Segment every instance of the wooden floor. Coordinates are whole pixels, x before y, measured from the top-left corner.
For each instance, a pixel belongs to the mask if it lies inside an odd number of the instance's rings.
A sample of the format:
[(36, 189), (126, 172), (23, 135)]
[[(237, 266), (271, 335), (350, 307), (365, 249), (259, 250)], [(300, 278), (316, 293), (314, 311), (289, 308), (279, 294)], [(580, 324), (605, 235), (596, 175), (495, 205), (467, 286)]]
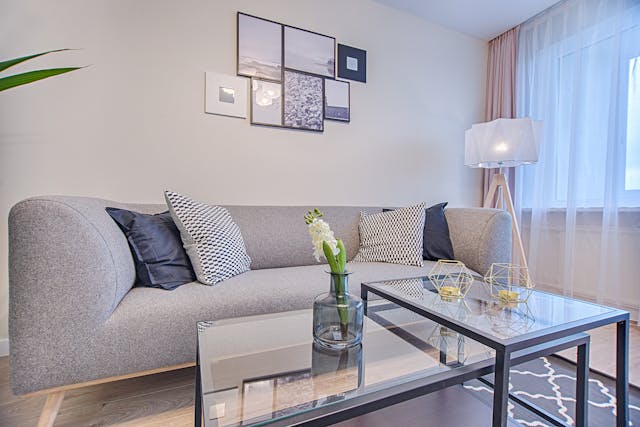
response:
[[(194, 379), (194, 368), (186, 368), (181, 370), (88, 387), (67, 393), (54, 426), (103, 426), (154, 427), (159, 426), (178, 427), (193, 426)], [(8, 381), (8, 358), (3, 356), (0, 360), (0, 426), (25, 427), (35, 427), (45, 397), (22, 398), (12, 395)], [(448, 395), (444, 392), (427, 398), (413, 400), (387, 409), (340, 424), (341, 427), (386, 425), (381, 420), (396, 420), (403, 416), (408, 423), (417, 416), (426, 415), (425, 409), (434, 402), (441, 406)], [(591, 368), (614, 375), (615, 327), (611, 326), (592, 331), (591, 352)], [(630, 362), (630, 382), (640, 386), (640, 327), (634, 325), (631, 329)], [(465, 425), (463, 424), (450, 424), (450, 420), (437, 425)], [(569, 351), (565, 356), (574, 357), (574, 352)], [(429, 416), (433, 420), (433, 410)], [(477, 417), (472, 425), (476, 426)]]
[[(590, 368), (610, 376), (615, 376), (615, 346), (616, 326), (612, 324), (587, 332), (591, 335), (590, 350)], [(640, 327), (636, 325), (630, 326), (629, 363), (629, 379), (630, 383), (640, 387)], [(559, 353), (562, 356), (573, 361), (577, 360), (575, 350), (570, 349)]]

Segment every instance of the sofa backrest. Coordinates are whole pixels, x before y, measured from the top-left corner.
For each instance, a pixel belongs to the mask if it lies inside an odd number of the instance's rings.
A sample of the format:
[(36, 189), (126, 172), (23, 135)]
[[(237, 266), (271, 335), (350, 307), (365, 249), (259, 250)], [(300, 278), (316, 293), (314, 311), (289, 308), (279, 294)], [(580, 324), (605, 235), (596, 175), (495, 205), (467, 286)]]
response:
[[(310, 265), (318, 264), (313, 255), (313, 247), (303, 216), (310, 210), (318, 207), (324, 214), (324, 219), (328, 222), (336, 237), (342, 239), (346, 247), (349, 261), (355, 256), (359, 247), (359, 232), (358, 227), (361, 210), (370, 213), (382, 212), (382, 208), (368, 207), (289, 206), (235, 206), (219, 205), (228, 209), (233, 219), (240, 228), (247, 251), (252, 260), (251, 269), (256, 270), (260, 269)], [(145, 213), (155, 213), (165, 211), (167, 205), (155, 205), (123, 204), (112, 202), (118, 207)]]
[[(382, 208), (368, 207), (283, 206), (225, 206), (229, 211), (241, 230), (248, 253), (252, 260), (251, 269), (259, 269), (318, 264), (313, 255), (312, 243), (303, 218), (307, 211), (317, 207), (324, 213), (324, 218), (330, 225), (336, 237), (342, 239), (345, 245), (349, 259), (354, 258), (359, 246), (359, 237), (358, 226), (361, 210), (370, 213), (381, 212)], [(55, 210), (56, 222), (60, 224), (67, 222), (85, 222), (90, 229), (95, 230), (105, 244), (113, 259), (118, 261), (119, 277), (122, 288), (116, 293), (121, 294), (126, 292), (135, 278), (135, 272), (128, 244), (124, 236), (116, 224), (105, 211), (104, 207), (115, 207), (145, 213), (159, 213), (167, 210), (166, 204), (140, 204), (124, 203), (89, 197), (61, 196), (42, 196), (25, 200), (17, 205), (22, 210), (32, 207), (44, 215), (48, 215), (50, 211), (46, 206), (67, 208)], [(30, 221), (36, 220), (30, 214)], [(70, 234), (69, 239), (73, 240), (74, 236)], [(37, 218), (38, 212), (32, 212)]]
[(240, 227), (248, 253), (252, 260), (251, 269), (257, 269), (318, 264), (313, 255), (313, 249), (311, 240), (303, 217), (307, 211), (316, 207), (324, 213), (323, 219), (328, 222), (336, 238), (342, 239), (347, 251), (348, 259), (352, 259), (357, 253), (359, 246), (359, 235), (358, 226), (361, 210), (370, 213), (381, 212), (382, 208), (363, 207), (290, 206), (286, 207), (278, 206), (227, 206), (233, 218)]

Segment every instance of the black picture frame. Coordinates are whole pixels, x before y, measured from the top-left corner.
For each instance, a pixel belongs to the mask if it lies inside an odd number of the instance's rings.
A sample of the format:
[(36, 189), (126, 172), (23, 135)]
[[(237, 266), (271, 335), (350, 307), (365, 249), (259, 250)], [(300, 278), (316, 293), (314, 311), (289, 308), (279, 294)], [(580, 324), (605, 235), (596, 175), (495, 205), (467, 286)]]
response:
[(284, 47), (283, 43), (284, 33), (283, 24), (244, 13), (238, 11), (236, 27), (236, 71), (237, 75), (265, 80), (282, 81), (284, 57)]
[(346, 45), (338, 44), (338, 56), (337, 73), (338, 77), (350, 80), (366, 83), (366, 51), (358, 48), (352, 47)]
[[(334, 79), (330, 79), (326, 78), (324, 84), (324, 116), (325, 120), (345, 122), (350, 123), (350, 82)], [(344, 93), (340, 91), (346, 91), (346, 106), (345, 108)], [(332, 93), (335, 89), (336, 93)]]
[[(250, 97), (250, 123), (256, 125), (274, 127), (283, 127), (284, 109), (284, 100), (283, 95), (284, 93), (283, 82), (279, 82), (265, 79), (251, 78)], [(258, 92), (266, 90), (272, 89), (276, 91), (273, 96), (262, 97)], [(264, 120), (269, 117), (273, 118), (269, 120)], [(260, 102), (263, 98), (266, 102)], [(270, 97), (270, 100), (265, 99)], [(270, 104), (265, 103), (270, 101)]]
[(298, 71), (323, 77), (335, 78), (335, 54), (336, 38), (304, 29), (287, 25), (283, 25), (283, 68)]
[[(320, 132), (324, 132), (324, 78), (311, 73), (306, 73), (295, 70), (285, 69), (283, 76), (283, 114), (282, 123), (285, 128)], [(305, 97), (300, 96), (300, 91), (305, 91)], [(309, 99), (313, 99), (313, 103), (308, 102)]]

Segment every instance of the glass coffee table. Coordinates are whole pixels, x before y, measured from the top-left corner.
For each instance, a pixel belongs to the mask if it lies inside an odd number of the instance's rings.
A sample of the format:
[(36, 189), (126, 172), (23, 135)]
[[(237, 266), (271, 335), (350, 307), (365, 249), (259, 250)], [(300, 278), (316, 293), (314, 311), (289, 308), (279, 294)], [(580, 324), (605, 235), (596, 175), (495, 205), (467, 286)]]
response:
[[(496, 354), (494, 349), (441, 323), (385, 300), (368, 302), (362, 344), (342, 352), (328, 351), (312, 343), (312, 310), (295, 311), (198, 323), (198, 338), (195, 425), (200, 426), (203, 421), (206, 426), (287, 425), (329, 425), (490, 374), (494, 369)], [(512, 366), (558, 350), (589, 343), (587, 334), (578, 334), (561, 340), (550, 341), (546, 345), (514, 352), (511, 357)], [(488, 407), (486, 419), (492, 417)]]
[[(629, 419), (628, 396), (628, 350), (629, 316), (628, 312), (600, 305), (534, 290), (526, 303), (511, 304), (494, 301), (484, 283), (477, 281), (463, 300), (443, 300), (426, 276), (410, 279), (365, 283), (361, 287), (361, 296), (365, 302), (365, 310), (371, 310), (371, 294), (418, 314), (494, 350), (494, 363), (495, 371), (493, 387), (493, 427), (505, 426), (507, 421), (507, 400), (511, 398), (539, 415), (551, 424), (560, 426), (567, 425), (557, 418), (514, 396), (509, 395), (509, 370), (516, 360), (518, 352), (551, 346), (565, 339), (574, 340), (578, 334), (611, 323), (617, 323), (616, 364), (616, 425), (620, 427), (627, 426)], [(587, 426), (588, 362), (588, 341), (578, 345), (575, 426)]]

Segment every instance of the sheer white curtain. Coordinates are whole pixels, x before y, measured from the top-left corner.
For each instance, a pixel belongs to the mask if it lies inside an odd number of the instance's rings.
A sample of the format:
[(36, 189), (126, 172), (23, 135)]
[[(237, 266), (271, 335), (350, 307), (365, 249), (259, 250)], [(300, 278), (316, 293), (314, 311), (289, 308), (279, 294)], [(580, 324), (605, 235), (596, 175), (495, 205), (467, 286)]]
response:
[(566, 0), (520, 25), (516, 86), (517, 116), (543, 120), (543, 135), (539, 163), (519, 168), (516, 183), (517, 204), (532, 276), (539, 287), (633, 310), (631, 315), (636, 318), (640, 300), (640, 0)]

